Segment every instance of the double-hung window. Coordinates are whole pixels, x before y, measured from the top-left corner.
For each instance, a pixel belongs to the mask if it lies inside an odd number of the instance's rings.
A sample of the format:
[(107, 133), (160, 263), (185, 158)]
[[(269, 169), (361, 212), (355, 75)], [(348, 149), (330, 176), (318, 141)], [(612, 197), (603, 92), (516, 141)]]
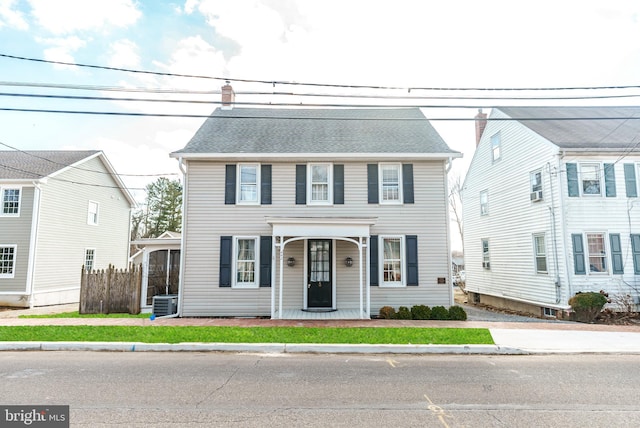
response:
[(543, 199), (542, 180), (542, 170), (538, 170), (530, 173), (530, 200), (534, 202), (536, 201), (540, 201)]
[(606, 249), (605, 233), (586, 233), (589, 267), (589, 273), (604, 273), (608, 272)]
[(535, 262), (535, 269), (536, 273), (548, 273), (547, 266), (546, 246), (545, 233), (535, 234), (533, 237), (534, 244)]
[(581, 181), (582, 195), (601, 195), (601, 175), (600, 171), (601, 169), (600, 164), (594, 163), (581, 163), (580, 166)]
[(328, 204), (332, 203), (332, 168), (331, 164), (310, 164), (308, 170), (309, 175), (308, 179), (310, 184), (309, 189), (308, 200), (309, 204)]
[(235, 276), (234, 287), (243, 288), (249, 288), (258, 287), (257, 268), (258, 261), (257, 257), (258, 253), (258, 237), (235, 237)]
[(85, 265), (85, 270), (90, 272), (94, 269), (95, 263), (95, 249), (93, 248), (88, 248), (86, 249), (85, 250), (85, 260), (84, 267)]
[(15, 273), (16, 249), (16, 245), (0, 245), (0, 278), (13, 278)]
[(485, 190), (480, 192), (480, 214), (483, 215), (488, 215), (488, 191)]
[(482, 239), (482, 265), (485, 270), (490, 270), (490, 259), (489, 240), (487, 239)]
[(9, 216), (18, 216), (20, 212), (20, 200), (21, 188), (2, 188), (0, 194), (2, 206), (1, 207), (0, 215)]
[(380, 173), (380, 202), (383, 203), (398, 204), (402, 202), (402, 164), (391, 164), (383, 163), (379, 165)]
[(88, 205), (87, 224), (92, 225), (98, 225), (99, 215), (99, 205), (98, 203), (93, 201), (89, 201)]
[(238, 204), (257, 204), (259, 200), (260, 178), (260, 170), (258, 165), (254, 164), (239, 164), (238, 185)]
[(490, 137), (491, 146), (491, 150), (492, 160), (494, 162), (498, 161), (501, 157), (501, 135), (499, 132)]
[(405, 245), (404, 245), (402, 236), (388, 236), (380, 238), (383, 249), (381, 253), (383, 270), (382, 268), (382, 286), (402, 286), (405, 284), (404, 279), (404, 274), (403, 269), (405, 264), (404, 261), (405, 256), (404, 251)]

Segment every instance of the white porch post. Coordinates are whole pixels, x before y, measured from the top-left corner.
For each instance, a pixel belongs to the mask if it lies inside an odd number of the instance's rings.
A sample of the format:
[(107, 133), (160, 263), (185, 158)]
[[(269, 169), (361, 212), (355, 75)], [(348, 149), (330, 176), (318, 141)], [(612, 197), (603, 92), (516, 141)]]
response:
[(367, 242), (365, 246), (366, 260), (366, 267), (365, 265), (366, 273), (365, 275), (366, 279), (366, 292), (367, 302), (366, 304), (368, 317), (371, 318), (370, 295), (371, 291), (370, 280), (370, 251), (369, 253), (368, 248), (370, 241), (370, 237), (367, 237)]
[(363, 271), (362, 248), (362, 236), (360, 236), (358, 244), (359, 256), (358, 258), (359, 262), (359, 278), (360, 296), (359, 300), (360, 306), (360, 310), (359, 315), (360, 319), (364, 319), (364, 301), (363, 278)]
[(277, 245), (275, 236), (272, 236), (272, 248), (271, 255), (272, 253), (271, 268), (271, 318), (273, 319), (275, 316), (275, 292), (276, 286), (275, 282), (276, 272), (275, 270), (276, 250)]
[(283, 283), (284, 261), (284, 247), (283, 242), (284, 238), (282, 235), (280, 238), (280, 268), (279, 287), (279, 291), (278, 314), (278, 318), (281, 319), (283, 318), (282, 310), (283, 298)]

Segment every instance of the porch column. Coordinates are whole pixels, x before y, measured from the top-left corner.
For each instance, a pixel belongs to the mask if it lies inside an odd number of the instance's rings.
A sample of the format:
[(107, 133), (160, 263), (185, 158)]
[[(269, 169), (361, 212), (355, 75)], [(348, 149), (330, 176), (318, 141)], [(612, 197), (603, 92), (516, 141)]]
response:
[(370, 307), (370, 300), (371, 296), (370, 295), (371, 291), (370, 280), (370, 253), (368, 250), (368, 246), (370, 238), (371, 237), (367, 237), (366, 240), (365, 250), (366, 258), (366, 268), (365, 272), (366, 282), (366, 296), (367, 300), (366, 304), (367, 312), (368, 317), (371, 318)]
[(358, 260), (359, 258), (359, 286), (360, 296), (359, 300), (360, 304), (360, 310), (359, 315), (360, 319), (364, 319), (364, 300), (363, 279), (363, 275), (362, 271), (363, 267), (362, 252), (362, 237), (360, 235), (358, 245), (359, 255)]
[(282, 235), (280, 238), (280, 249), (279, 253), (280, 257), (280, 268), (279, 289), (279, 293), (278, 314), (278, 318), (281, 319), (283, 318), (282, 310), (283, 300), (283, 282), (284, 262), (283, 257), (284, 259), (284, 246), (283, 242), (284, 238)]
[(275, 316), (275, 291), (276, 287), (275, 280), (276, 273), (275, 269), (276, 251), (277, 244), (276, 241), (277, 237), (272, 236), (272, 249), (271, 253), (272, 257), (271, 264), (272, 269), (271, 270), (271, 318), (273, 319)]

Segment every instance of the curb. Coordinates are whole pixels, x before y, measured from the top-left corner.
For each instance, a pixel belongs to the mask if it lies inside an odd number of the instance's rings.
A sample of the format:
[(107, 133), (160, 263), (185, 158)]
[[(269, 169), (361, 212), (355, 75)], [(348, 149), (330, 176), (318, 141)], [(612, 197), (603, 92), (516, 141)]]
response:
[(494, 355), (527, 355), (532, 353), (517, 348), (503, 347), (495, 345), (414, 345), (330, 344), (292, 344), (270, 343), (180, 343), (176, 344), (160, 343), (118, 342), (0, 342), (0, 351), (91, 351), (114, 352), (241, 352), (264, 353), (284, 353), (379, 354), (431, 354)]

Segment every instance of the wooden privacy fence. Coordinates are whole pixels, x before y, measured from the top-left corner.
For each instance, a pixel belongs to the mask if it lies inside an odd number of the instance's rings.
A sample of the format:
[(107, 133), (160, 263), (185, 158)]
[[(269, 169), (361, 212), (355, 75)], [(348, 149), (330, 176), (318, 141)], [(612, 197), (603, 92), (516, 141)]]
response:
[(83, 266), (81, 276), (80, 305), (79, 310), (80, 314), (96, 314), (123, 313), (136, 314), (140, 313), (140, 301), (142, 277), (142, 266), (130, 265), (128, 269), (117, 269), (110, 264), (107, 270), (86, 271)]

